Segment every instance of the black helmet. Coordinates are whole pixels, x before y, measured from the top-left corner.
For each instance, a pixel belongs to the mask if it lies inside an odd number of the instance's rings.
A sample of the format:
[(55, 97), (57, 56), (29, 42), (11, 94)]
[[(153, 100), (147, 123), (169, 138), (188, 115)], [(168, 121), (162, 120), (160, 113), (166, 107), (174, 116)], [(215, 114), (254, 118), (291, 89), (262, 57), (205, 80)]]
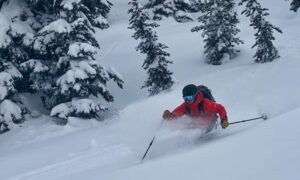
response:
[(182, 91), (183, 97), (188, 96), (194, 95), (193, 96), (197, 94), (198, 90), (198, 87), (197, 86), (193, 84), (188, 84), (190, 85), (187, 85), (184, 87)]

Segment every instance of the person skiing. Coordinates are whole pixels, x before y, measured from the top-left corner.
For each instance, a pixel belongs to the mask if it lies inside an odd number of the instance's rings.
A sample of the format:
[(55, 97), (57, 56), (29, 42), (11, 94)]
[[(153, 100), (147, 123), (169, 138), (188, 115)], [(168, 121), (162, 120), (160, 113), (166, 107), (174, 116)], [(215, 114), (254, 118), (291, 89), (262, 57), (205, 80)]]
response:
[(163, 112), (163, 116), (164, 120), (172, 120), (184, 116), (182, 115), (187, 115), (193, 119), (195, 119), (201, 126), (206, 128), (207, 133), (211, 131), (216, 125), (217, 120), (219, 114), (221, 121), (221, 127), (224, 129), (229, 126), (226, 109), (220, 104), (215, 102), (213, 98), (210, 99), (205, 97), (204, 96), (197, 86), (193, 84), (189, 84), (184, 87), (182, 91), (184, 102), (172, 111), (166, 110)]

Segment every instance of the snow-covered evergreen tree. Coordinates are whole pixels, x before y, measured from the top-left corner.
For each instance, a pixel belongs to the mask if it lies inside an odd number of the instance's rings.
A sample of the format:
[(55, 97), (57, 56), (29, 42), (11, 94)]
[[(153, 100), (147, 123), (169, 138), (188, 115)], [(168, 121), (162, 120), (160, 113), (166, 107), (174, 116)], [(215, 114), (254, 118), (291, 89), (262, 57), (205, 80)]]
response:
[(153, 13), (153, 19), (156, 20), (160, 20), (164, 17), (170, 17), (170, 16), (174, 17), (176, 21), (181, 22), (185, 22), (192, 21), (193, 19), (190, 13), (193, 12), (199, 11), (197, 7), (199, 7), (199, 1), (195, 2), (194, 0), (150, 0), (145, 6), (145, 8), (150, 9)]
[(26, 113), (26, 109), (23, 105), (22, 101), (20, 100), (19, 93), (17, 89), (18, 85), (22, 84), (23, 75), (19, 72), (18, 68), (18, 64), (28, 58), (28, 56), (24, 49), (23, 40), (24, 34), (20, 34), (16, 32), (11, 27), (1, 36), (4, 36), (4, 41), (0, 43), (0, 123), (2, 124), (2, 128), (6, 126), (8, 128), (14, 123), (20, 123), (24, 121), (24, 114)]
[(133, 36), (136, 39), (141, 39), (142, 41), (137, 48), (142, 53), (147, 54), (147, 58), (144, 62), (143, 67), (144, 69), (148, 69), (148, 73), (149, 75), (147, 80), (143, 86), (149, 88), (150, 95), (156, 94), (163, 90), (169, 89), (173, 85), (173, 81), (171, 77), (172, 73), (167, 69), (167, 65), (172, 62), (165, 58), (170, 55), (162, 49), (168, 48), (166, 46), (160, 43), (157, 43), (157, 37), (156, 33), (151, 30), (159, 25), (155, 23), (151, 23), (145, 22), (150, 19), (147, 13), (143, 12), (143, 9), (136, 0), (129, 3), (133, 7), (129, 11), (132, 15), (130, 19), (130, 29), (134, 29), (136, 31)]
[(136, 30), (132, 37), (137, 40), (140, 39), (141, 43), (137, 46), (136, 50), (139, 51), (147, 56), (142, 66), (147, 71), (148, 75), (148, 79), (144, 83), (143, 88), (148, 88), (150, 95), (155, 95), (162, 91), (170, 88), (174, 83), (173, 79), (171, 77), (172, 73), (167, 68), (168, 64), (173, 63), (166, 58), (171, 55), (163, 50), (167, 48), (167, 46), (161, 43), (157, 42), (158, 38), (156, 32), (152, 29), (158, 27), (158, 24), (153, 22), (146, 22), (150, 20), (149, 15), (148, 15), (137, 1), (138, 0), (133, 0), (128, 3), (131, 7), (128, 12), (131, 16), (129, 24), (130, 24), (129, 29)]
[[(100, 47), (94, 36), (95, 31), (93, 27), (107, 28), (108, 24), (105, 18), (110, 10), (111, 3), (105, 0), (98, 1), (98, 0), (87, 1), (83, 0), (64, 0), (60, 1), (53, 1), (51, 6), (46, 7), (47, 13), (37, 19), (47, 19), (46, 23), (41, 21), (44, 25), (39, 30), (33, 42), (33, 47), (35, 51), (36, 59), (32, 59), (22, 64), (25, 69), (33, 72), (30, 76), (37, 80), (34, 86), (44, 93), (43, 100), (45, 107), (51, 111), (51, 116), (67, 119), (69, 116), (73, 116), (85, 118), (97, 118), (100, 111), (106, 110), (106, 107), (102, 106), (95, 102), (95, 97), (101, 97), (107, 101), (112, 103), (113, 97), (106, 87), (107, 81), (113, 80), (122, 88), (124, 82), (119, 74), (114, 69), (106, 69), (99, 64), (95, 59), (95, 55)], [(35, 1), (32, 5), (36, 9), (41, 10), (46, 9)]]
[[(30, 25), (34, 25), (33, 20), (30, 16), (31, 15), (29, 9), (25, 6), (28, 4), (21, 2), (23, 3), (18, 4), (23, 11), (13, 11), (13, 13), (6, 13), (7, 21), (1, 22), (0, 35), (0, 123), (0, 131), (4, 129), (13, 127), (13, 123), (22, 123), (25, 119), (25, 115), (28, 111), (27, 107), (25, 107), (22, 96), (20, 93), (27, 92), (28, 88), (26, 78), (21, 72), (21, 64), (26, 61), (30, 58), (30, 44), (33, 37), (33, 31)], [(7, 8), (11, 6), (11, 1), (7, 0), (5, 1), (1, 1), (0, 8)]]
[(6, 63), (1, 60), (4, 60), (0, 58), (1, 62), (0, 63), (0, 123), (4, 125), (12, 126), (13, 123), (19, 123), (23, 122), (24, 118), (25, 109), (23, 109), (17, 96), (19, 94), (18, 93), (15, 87), (16, 83), (15, 84), (16, 81), (21, 79), (23, 77), (22, 76), (15, 68), (11, 63)]
[(164, 16), (168, 17), (174, 14), (175, 8), (175, 6), (173, 0), (150, 0), (148, 4), (147, 3), (146, 7), (150, 6), (149, 7), (153, 8), (154, 17), (153, 18), (158, 20), (162, 19), (162, 16)]
[(236, 26), (239, 22), (236, 11), (234, 9), (235, 5), (234, 0), (210, 0), (206, 2), (205, 6), (202, 10), (203, 14), (197, 20), (202, 24), (193, 28), (192, 27), (192, 32), (203, 31), (202, 36), (206, 38), (204, 39), (205, 45), (205, 52), (207, 59), (207, 63), (215, 65), (220, 65), (224, 59), (229, 57), (231, 59), (235, 57), (239, 51), (234, 46), (244, 42), (235, 36), (241, 31)]
[[(65, 8), (73, 8), (73, 4), (80, 3), (83, 5), (78, 7), (78, 11), (79, 10), (84, 13), (85, 18), (87, 18), (91, 24), (92, 26), (104, 29), (109, 27), (109, 24), (106, 18), (108, 17), (108, 13), (109, 13), (112, 6), (111, 2), (107, 0), (71, 0), (73, 1), (67, 0), (47, 0), (49, 1), (41, 0), (26, 0), (29, 4), (29, 5), (33, 10), (34, 15), (35, 14), (36, 18), (40, 20), (41, 23), (46, 22), (50, 20), (59, 16), (58, 12), (60, 11), (62, 3), (63, 4), (65, 4)], [(55, 16), (54, 13), (56, 13), (56, 14)]]
[(260, 63), (270, 62), (279, 57), (278, 52), (278, 51), (274, 46), (272, 41), (276, 39), (273, 35), (273, 30), (274, 30), (281, 33), (283, 32), (277, 27), (271, 24), (271, 23), (264, 18), (269, 15), (268, 10), (267, 8), (262, 8), (260, 4), (257, 0), (241, 0), (240, 5), (245, 4), (246, 4), (246, 7), (244, 11), (242, 11), (242, 14), (244, 14), (248, 17), (250, 17), (250, 26), (254, 26), (253, 27), (256, 31), (255, 35), (256, 39), (256, 41), (252, 48), (257, 47), (257, 48), (256, 52), (254, 56), (255, 62)]

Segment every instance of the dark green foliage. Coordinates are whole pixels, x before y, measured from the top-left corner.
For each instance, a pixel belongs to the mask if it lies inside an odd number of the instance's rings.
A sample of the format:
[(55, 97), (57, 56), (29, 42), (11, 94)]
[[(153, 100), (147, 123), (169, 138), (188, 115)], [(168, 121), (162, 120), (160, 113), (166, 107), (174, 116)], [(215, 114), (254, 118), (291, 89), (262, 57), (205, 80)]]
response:
[(296, 12), (297, 12), (298, 8), (299, 10), (300, 4), (300, 0), (292, 0), (290, 7), (290, 10)]
[(8, 45), (4, 47), (0, 47), (0, 57), (3, 61), (10, 62), (16, 65), (17, 65), (25, 61), (29, 58), (28, 51), (29, 47), (24, 44), (23, 40), (25, 36), (25, 34), (21, 33), (15, 31), (10, 27), (6, 33), (9, 43)]
[(252, 48), (256, 47), (257, 48), (256, 52), (254, 56), (255, 62), (260, 63), (270, 62), (279, 57), (278, 51), (274, 46), (272, 41), (276, 39), (273, 35), (274, 30), (280, 33), (282, 33), (282, 31), (277, 27), (273, 25), (268, 21), (264, 18), (269, 15), (268, 10), (267, 8), (262, 8), (260, 4), (260, 3), (255, 0), (242, 0), (239, 4), (241, 5), (246, 4), (246, 7), (244, 11), (242, 11), (242, 14), (244, 14), (248, 17), (250, 17), (250, 26), (251, 26), (256, 30), (255, 37), (256, 41)]
[(158, 38), (156, 33), (152, 29), (158, 27), (158, 24), (151, 22), (147, 22), (150, 20), (149, 16), (140, 5), (137, 0), (133, 0), (128, 3), (131, 7), (128, 12), (131, 14), (129, 30), (130, 29), (136, 30), (132, 37), (137, 40), (140, 39), (141, 43), (137, 46), (136, 50), (139, 51), (147, 56), (142, 66), (146, 71), (147, 69), (148, 79), (144, 83), (143, 88), (148, 88), (150, 95), (154, 95), (160, 92), (168, 89), (172, 86), (174, 82), (171, 77), (172, 73), (167, 68), (168, 64), (173, 63), (166, 58), (171, 55), (163, 50), (167, 48), (164, 44), (157, 42)]
[(145, 8), (150, 9), (153, 13), (154, 14), (153, 19), (156, 20), (160, 20), (164, 17), (174, 17), (175, 20), (179, 22), (186, 22), (191, 21), (193, 20), (190, 14), (188, 13), (194, 12), (198, 12), (200, 9), (202, 4), (200, 1), (188, 0), (190, 1), (180, 0), (150, 0), (145, 6)]
[(204, 52), (206, 55), (208, 64), (217, 65), (221, 65), (226, 55), (231, 59), (235, 57), (239, 51), (234, 46), (244, 42), (235, 36), (241, 31), (235, 26), (240, 22), (238, 21), (237, 14), (234, 10), (235, 3), (231, 0), (211, 0), (207, 2), (202, 10), (202, 15), (197, 20), (202, 24), (193, 28), (192, 27), (192, 32), (202, 31), (202, 37), (204, 37), (205, 47), (204, 45), (205, 50)]
[(9, 125), (13, 123), (20, 123), (24, 121), (24, 116), (27, 112), (27, 110), (20, 98), (19, 95), (20, 92), (24, 92), (27, 86), (24, 82), (24, 79), (22, 75), (19, 70), (20, 68), (19, 64), (26, 60), (30, 57), (27, 53), (28, 48), (24, 41), (25, 33), (20, 33), (16, 31), (11, 27), (9, 27), (4, 36), (5, 42), (2, 42), (0, 46), (0, 122)]

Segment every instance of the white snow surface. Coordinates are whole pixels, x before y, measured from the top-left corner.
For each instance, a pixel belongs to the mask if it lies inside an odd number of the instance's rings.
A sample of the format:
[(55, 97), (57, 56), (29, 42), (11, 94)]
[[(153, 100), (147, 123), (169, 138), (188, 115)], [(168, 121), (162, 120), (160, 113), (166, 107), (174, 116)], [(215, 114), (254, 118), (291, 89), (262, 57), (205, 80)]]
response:
[[(240, 16), (240, 36), (245, 42), (241, 47), (239, 56), (221, 66), (205, 65), (203, 51), (203, 41), (200, 33), (191, 33), (190, 28), (196, 26), (197, 22), (178, 24), (171, 18), (160, 22), (161, 26), (158, 30), (159, 40), (169, 46), (170, 58), (174, 63), (169, 67), (177, 81), (172, 90), (149, 98), (145, 89), (139, 90), (147, 74), (141, 67), (145, 57), (134, 50), (138, 43), (130, 37), (134, 32), (128, 29), (127, 1), (113, 0), (114, 5), (109, 20), (112, 25), (109, 29), (97, 32), (97, 37), (101, 45), (101, 49), (96, 59), (105, 66), (114, 66), (126, 81), (123, 91), (110, 82), (109, 87), (116, 100), (111, 106), (119, 108), (120, 112), (108, 120), (102, 122), (73, 119), (65, 126), (57, 126), (46, 116), (29, 120), (10, 131), (0, 135), (0, 180), (80, 180), (84, 179), (91, 180), (101, 179), (108, 180), (164, 180), (168, 179), (177, 180), (221, 179), (226, 180), (271, 180), (299, 179), (300, 155), (299, 127), (300, 103), (300, 60), (300, 38), (299, 33), (300, 15), (289, 11), (289, 2), (278, 0), (264, 0), (261, 4), (271, 10), (267, 20), (283, 29), (283, 34), (276, 34), (275, 45), (278, 49), (281, 57), (272, 63), (255, 64), (252, 57), (256, 51), (250, 47), (254, 44), (254, 30), (249, 26), (249, 19)], [(182, 87), (190, 83), (203, 84), (211, 88), (217, 101), (226, 107), (230, 122), (256, 117), (264, 113), (269, 117), (266, 121), (260, 120), (233, 125), (224, 130), (220, 128), (200, 139), (201, 131), (187, 118), (167, 122), (159, 129), (163, 110), (174, 108), (182, 102), (181, 95)], [(154, 134), (156, 138), (145, 160), (141, 164), (141, 159)]]

